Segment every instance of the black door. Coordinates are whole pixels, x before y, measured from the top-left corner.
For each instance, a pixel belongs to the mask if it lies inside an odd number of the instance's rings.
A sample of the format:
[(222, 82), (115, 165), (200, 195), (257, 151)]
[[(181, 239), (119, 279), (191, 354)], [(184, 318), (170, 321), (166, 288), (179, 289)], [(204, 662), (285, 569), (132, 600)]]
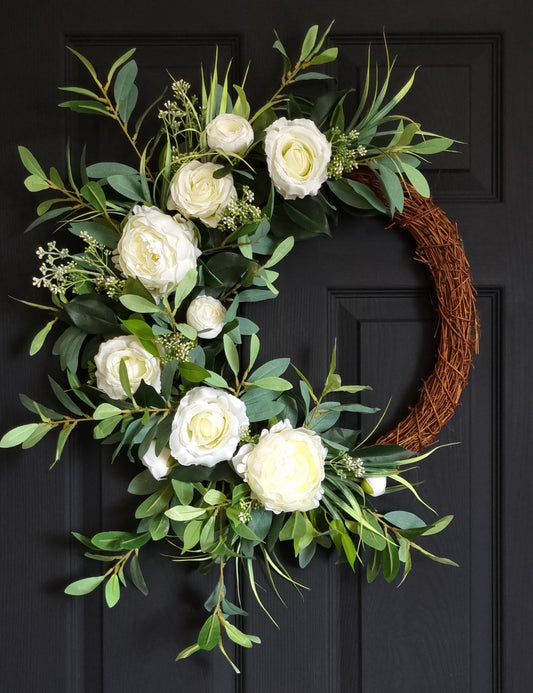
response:
[[(132, 514), (123, 493), (133, 473), (128, 461), (109, 463), (108, 452), (89, 440), (73, 439), (61, 464), (49, 472), (53, 451), (46, 443), (29, 451), (2, 451), (1, 500), (3, 545), (0, 679), (3, 691), (105, 693), (165, 690), (342, 692), (484, 693), (526, 691), (532, 673), (529, 654), (533, 619), (529, 503), (533, 482), (529, 457), (531, 368), (528, 354), (532, 298), (529, 265), (533, 257), (530, 224), (532, 213), (529, 145), (531, 112), (530, 3), (526, 0), (509, 3), (410, 2), (350, 3), (336, 2), (202, 3), (70, 1), (45, 3), (11, 3), (2, 15), (2, 148), (0, 225), (2, 232), (2, 431), (21, 422), (24, 413), (16, 403), (19, 391), (43, 399), (51, 355), (44, 351), (28, 361), (27, 351), (36, 327), (35, 314), (10, 297), (39, 301), (30, 281), (38, 265), (33, 252), (46, 236), (39, 230), (22, 235), (33, 218), (34, 199), (24, 188), (15, 145), (24, 144), (43, 162), (58, 165), (67, 137), (76, 151), (87, 141), (94, 160), (105, 160), (112, 143), (108, 134), (59, 111), (57, 85), (75, 83), (80, 67), (64, 47), (69, 43), (103, 69), (128, 48), (136, 45), (141, 84), (155, 95), (165, 83), (165, 71), (195, 82), (199, 64), (210, 65), (217, 44), (221, 61), (232, 58), (234, 75), (240, 77), (251, 60), (248, 92), (259, 101), (276, 88), (279, 67), (272, 29), (295, 51), (308, 25), (336, 20), (331, 39), (341, 50), (335, 73), (341, 87), (359, 84), (369, 41), (379, 49), (383, 27), (400, 77), (419, 64), (423, 66), (403, 110), (421, 120), (426, 129), (459, 139), (458, 153), (436, 156), (427, 174), (437, 201), (459, 225), (477, 289), (482, 329), (480, 353), (460, 407), (438, 441), (461, 443), (437, 452), (420, 470), (424, 499), (440, 513), (456, 516), (446, 533), (433, 537), (431, 548), (461, 565), (454, 568), (419, 559), (401, 588), (379, 580), (368, 586), (362, 571), (336, 565), (335, 555), (321, 555), (303, 572), (294, 566), (295, 577), (311, 589), (301, 596), (283, 588), (286, 608), (265, 592), (265, 603), (281, 628), (277, 630), (246, 593), (247, 631), (261, 635), (262, 645), (239, 657), (239, 678), (216, 652), (175, 663), (176, 653), (194, 640), (203, 617), (198, 614), (212, 584), (189, 567), (173, 564), (158, 551), (146, 552), (143, 565), (151, 595), (128, 591), (114, 610), (106, 609), (98, 592), (79, 600), (63, 595), (65, 583), (94, 571), (68, 536), (71, 531), (89, 532), (126, 523)], [(373, 386), (366, 403), (382, 407), (391, 399), (383, 430), (403, 416), (434, 359), (432, 290), (422, 265), (414, 262), (412, 241), (382, 219), (341, 217), (333, 239), (306, 240), (282, 263), (279, 300), (256, 308), (264, 348), (270, 356), (287, 355), (315, 380), (323, 376), (332, 342), (337, 338), (340, 370), (346, 380)]]

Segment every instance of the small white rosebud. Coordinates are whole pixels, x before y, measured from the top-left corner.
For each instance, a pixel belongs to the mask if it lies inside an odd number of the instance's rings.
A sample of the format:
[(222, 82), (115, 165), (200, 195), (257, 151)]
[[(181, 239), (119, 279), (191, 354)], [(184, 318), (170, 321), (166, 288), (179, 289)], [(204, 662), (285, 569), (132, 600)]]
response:
[(188, 309), (186, 316), (187, 324), (195, 329), (200, 337), (206, 339), (212, 339), (219, 335), (223, 328), (226, 310), (219, 300), (210, 296), (203, 295), (193, 299)]
[(370, 495), (376, 497), (384, 494), (386, 490), (387, 477), (384, 476), (380, 477), (366, 477), (365, 481), (370, 487), (372, 489)]

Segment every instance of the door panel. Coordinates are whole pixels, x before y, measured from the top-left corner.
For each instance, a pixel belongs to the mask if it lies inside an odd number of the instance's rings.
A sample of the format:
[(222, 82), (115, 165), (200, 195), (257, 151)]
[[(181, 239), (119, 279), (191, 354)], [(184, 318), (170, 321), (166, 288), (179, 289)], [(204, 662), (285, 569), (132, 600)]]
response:
[[(83, 80), (79, 64), (64, 48), (68, 43), (104, 69), (128, 47), (137, 46), (140, 91), (147, 104), (164, 89), (167, 71), (197, 85), (199, 64), (209, 67), (218, 44), (220, 65), (232, 59), (232, 78), (238, 80), (251, 60), (248, 93), (258, 104), (277, 88), (279, 59), (271, 47), (274, 27), (294, 53), (308, 24), (337, 20), (332, 34), (341, 56), (331, 71), (341, 87), (360, 84), (369, 40), (378, 63), (384, 63), (380, 34), (384, 26), (391, 55), (398, 54), (397, 80), (421, 63), (413, 91), (401, 110), (419, 118), (426, 129), (462, 140), (458, 154), (436, 156), (427, 173), (437, 200), (460, 228), (477, 289), (482, 328), (481, 349), (460, 407), (438, 442), (459, 444), (438, 451), (419, 471), (423, 498), (441, 514), (454, 514), (454, 521), (429, 547), (461, 564), (454, 569), (419, 559), (401, 588), (378, 581), (368, 586), (362, 570), (351, 571), (324, 552), (303, 572), (288, 560), (292, 575), (311, 589), (299, 593), (280, 584), (286, 608), (267, 590), (264, 602), (280, 626), (278, 631), (245, 590), (246, 630), (261, 636), (263, 645), (234, 655), (243, 673), (237, 678), (217, 653), (199, 655), (175, 664), (176, 652), (194, 641), (202, 620), (201, 606), (216, 578), (170, 562), (162, 548), (147, 549), (141, 557), (150, 596), (127, 590), (114, 610), (106, 609), (98, 592), (79, 600), (62, 595), (65, 583), (96, 571), (69, 536), (69, 532), (131, 527), (133, 505), (124, 492), (137, 469), (124, 459), (110, 466), (107, 451), (82, 436), (72, 440), (64, 460), (51, 472), (52, 446), (45, 441), (30, 451), (2, 451), (0, 498), (5, 556), (1, 572), (0, 681), (4, 690), (80, 693), (155, 692), (163, 689), (267, 693), (272, 691), (462, 693), (514, 692), (522, 689), (532, 672), (527, 650), (533, 635), (533, 607), (529, 579), (533, 565), (525, 540), (532, 528), (528, 512), (533, 479), (526, 445), (532, 435), (528, 404), (532, 377), (528, 354), (532, 297), (529, 267), (532, 255), (529, 142), (531, 113), (529, 35), (532, 28), (530, 2), (517, 0), (505, 8), (494, 0), (471, 4), (414, 0), (405, 8), (390, 0), (374, 3), (271, 2), (262, 7), (236, 0), (227, 8), (208, 0), (200, 8), (168, 3), (50, 1), (44, 18), (38, 3), (11, 4), (4, 16), (1, 66), (6, 102), (1, 112), (0, 223), (4, 237), (0, 288), (3, 386), (0, 391), (2, 431), (24, 420), (17, 393), (46, 400), (50, 355), (44, 351), (28, 362), (27, 351), (40, 317), (8, 296), (37, 302), (42, 298), (30, 283), (38, 265), (33, 250), (46, 239), (45, 231), (21, 232), (33, 220), (34, 198), (24, 189), (15, 146), (23, 143), (44, 163), (59, 165), (67, 138), (77, 156), (86, 142), (89, 162), (118, 156), (115, 133), (103, 123), (59, 111), (57, 86)], [(423, 266), (413, 261), (412, 240), (382, 219), (342, 217), (333, 238), (302, 242), (282, 264), (278, 300), (253, 306), (254, 319), (260, 324), (264, 358), (287, 355), (316, 382), (322, 378), (335, 340), (343, 379), (373, 386), (364, 403), (385, 407), (384, 431), (403, 416), (434, 361), (433, 294)], [(412, 500), (411, 510), (430, 519), (431, 513)], [(377, 499), (384, 512), (393, 500)]]

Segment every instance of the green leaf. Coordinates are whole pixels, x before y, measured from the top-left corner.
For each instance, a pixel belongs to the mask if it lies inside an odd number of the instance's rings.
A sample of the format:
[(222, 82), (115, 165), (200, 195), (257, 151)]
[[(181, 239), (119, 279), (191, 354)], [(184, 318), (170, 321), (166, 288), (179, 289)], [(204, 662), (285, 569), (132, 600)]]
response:
[(46, 179), (46, 175), (44, 171), (31, 152), (27, 148), (23, 146), (19, 146), (18, 149), (19, 155), (23, 165), (30, 173), (41, 179)]
[(98, 211), (105, 212), (107, 206), (105, 194), (101, 186), (95, 181), (90, 181), (81, 187), (80, 193), (84, 199)]
[(419, 194), (426, 198), (430, 197), (430, 190), (429, 185), (424, 175), (414, 167), (402, 162), (401, 167), (410, 182)]
[(282, 241), (276, 248), (272, 254), (271, 258), (265, 263), (264, 268), (268, 268), (272, 267), (278, 263), (291, 251), (294, 246), (295, 240), (293, 236), (289, 236)]
[(332, 180), (327, 182), (328, 186), (332, 191), (341, 201), (350, 206), (361, 209), (369, 208), (373, 208), (382, 213), (386, 213), (386, 208), (383, 202), (370, 187), (360, 182), (349, 179), (342, 179), (337, 181)]
[(156, 515), (166, 510), (169, 502), (173, 494), (173, 489), (171, 484), (167, 483), (163, 488), (155, 492), (145, 499), (138, 507), (135, 513), (135, 517), (139, 519)]
[(253, 368), (259, 352), (260, 346), (260, 341), (256, 334), (252, 334), (250, 338), (250, 345), (249, 350), (250, 348), (249, 371)]
[(130, 560), (129, 565), (130, 574), (133, 585), (143, 594), (146, 596), (148, 593), (148, 589), (145, 582), (140, 566), (138, 555), (134, 554)]
[(324, 64), (332, 62), (336, 60), (338, 55), (338, 47), (332, 47), (323, 51), (311, 59), (310, 64), (315, 65)]
[(76, 426), (76, 422), (72, 422), (68, 424), (65, 424), (58, 434), (58, 438), (56, 447), (55, 462), (57, 462), (60, 458), (69, 435)]
[(89, 100), (72, 100), (70, 101), (62, 102), (57, 105), (62, 108), (68, 108), (74, 112), (85, 114), (97, 114), (105, 116), (109, 116), (110, 115), (106, 105), (97, 101)]
[(133, 395), (126, 362), (124, 358), (121, 358), (119, 365), (119, 377), (121, 385), (124, 391), (129, 399), (133, 399)]
[(204, 495), (203, 499), (206, 504), (210, 506), (214, 506), (219, 505), (227, 501), (226, 495), (222, 492), (216, 489), (210, 489)]
[(184, 300), (196, 286), (198, 274), (196, 269), (189, 269), (187, 272), (179, 283), (175, 290), (174, 297), (174, 308), (178, 309)]
[(385, 579), (389, 583), (393, 581), (397, 574), (399, 569), (399, 555), (398, 546), (391, 541), (387, 541), (385, 549), (382, 553), (383, 568), (383, 572)]
[(158, 541), (162, 539), (167, 536), (170, 527), (170, 523), (169, 518), (163, 514), (153, 516), (149, 526), (149, 531), (151, 536), (154, 541)]
[(441, 137), (434, 137), (436, 138), (427, 139), (410, 147), (410, 151), (419, 154), (435, 154), (444, 151), (452, 146), (454, 142), (452, 139)]
[(70, 412), (78, 416), (83, 417), (84, 413), (72, 399), (54, 379), (49, 376), (48, 377), (49, 382), (54, 394), (60, 403)]
[(186, 323), (177, 323), (176, 326), (177, 330), (182, 334), (188, 339), (193, 342), (197, 339), (198, 335), (197, 331), (192, 327)]
[(220, 636), (220, 623), (217, 614), (212, 614), (203, 625), (198, 637), (198, 645), (200, 649), (207, 650), (211, 650), (217, 646)]
[(207, 509), (199, 508), (192, 506), (175, 506), (165, 511), (165, 514), (172, 520), (182, 521), (186, 522), (206, 515)]
[[(89, 334), (103, 334), (117, 328), (117, 321), (116, 316), (112, 308), (107, 304), (103, 298), (96, 294), (84, 294), (75, 297), (65, 304), (63, 309), (72, 325)], [(76, 368), (69, 368), (69, 370), (75, 372)]]
[(108, 72), (107, 79), (108, 84), (110, 84), (113, 77), (117, 69), (129, 60), (136, 50), (134, 47), (118, 58), (112, 65)]
[(200, 520), (190, 520), (185, 526), (183, 533), (182, 544), (183, 542), (183, 551), (189, 551), (193, 548), (199, 543), (202, 530), (204, 523)]
[(379, 169), (379, 178), (381, 187), (389, 202), (391, 216), (393, 216), (396, 209), (400, 212), (403, 212), (404, 200), (404, 190), (398, 177), (395, 173), (385, 166), (381, 166)]
[(177, 655), (176, 660), (177, 661), (187, 658), (192, 655), (199, 651), (201, 649), (199, 645), (196, 642), (196, 644), (189, 646), (185, 648)]
[(274, 359), (267, 362), (253, 371), (249, 378), (250, 382), (256, 382), (254, 380), (269, 377), (277, 377), (282, 375), (287, 369), (290, 364), (290, 359), (286, 357)]
[(223, 338), (224, 351), (229, 365), (234, 374), (237, 376), (239, 372), (240, 367), (239, 360), (239, 355), (236, 347), (234, 343), (228, 335), (224, 333)]
[(189, 362), (181, 362), (179, 365), (179, 370), (183, 378), (192, 382), (201, 382), (209, 376), (209, 371), (201, 366), (197, 364)]
[(132, 294), (127, 294), (120, 297), (120, 301), (125, 307), (134, 312), (143, 313), (150, 313), (165, 312), (154, 303), (154, 302), (140, 296)]
[(112, 574), (106, 584), (105, 589), (105, 596), (106, 602), (109, 608), (114, 607), (120, 598), (120, 584), (118, 576), (116, 574)]
[(362, 525), (359, 526), (358, 531), (364, 544), (373, 548), (379, 551), (383, 551), (387, 545), (387, 540), (383, 533), (383, 530), (377, 519), (368, 512), (364, 512), (364, 520), (372, 527), (374, 531)]
[(122, 422), (123, 418), (121, 415), (103, 419), (93, 430), (93, 437), (98, 440), (105, 438), (112, 433), (116, 426)]
[(38, 443), (53, 427), (51, 424), (43, 424), (45, 423), (39, 425), (39, 428), (35, 430), (33, 434), (22, 443), (22, 449), (28, 449), (32, 447)]
[(83, 87), (61, 87), (61, 86), (57, 89), (70, 93), (74, 93), (94, 99), (96, 101), (98, 101), (100, 97), (93, 91)]
[(110, 175), (107, 179), (108, 183), (114, 190), (127, 199), (136, 202), (144, 201), (144, 193), (138, 173), (134, 175), (124, 175), (120, 174)]
[(115, 101), (118, 106), (119, 115), (123, 122), (126, 124), (137, 102), (138, 90), (134, 83), (138, 70), (137, 63), (133, 60), (129, 60), (120, 70), (117, 75), (114, 86), (114, 95)]
[(407, 529), (425, 527), (426, 523), (419, 517), (412, 513), (404, 511), (392, 511), (387, 513), (383, 517), (387, 522), (396, 526), (401, 529)]
[(50, 321), (36, 334), (31, 343), (29, 352), (31, 357), (32, 356), (38, 353), (42, 347), (47, 336), (51, 330), (53, 326), (57, 321), (57, 318)]
[(69, 595), (74, 596), (83, 596), (95, 590), (104, 580), (106, 576), (97, 576), (80, 579), (70, 584), (65, 588), (64, 592)]
[(368, 583), (371, 583), (375, 580), (379, 573), (381, 568), (381, 563), (382, 553), (379, 551), (373, 549), (370, 557), (367, 563), (366, 575)]
[(70, 46), (67, 46), (67, 49), (75, 55), (83, 64), (89, 72), (93, 79), (98, 83), (97, 74), (95, 68), (87, 58)]
[(216, 544), (215, 531), (216, 516), (213, 514), (204, 524), (200, 534), (200, 547), (203, 552), (208, 553), (212, 547)]
[(276, 377), (266, 377), (262, 378), (252, 380), (254, 386), (269, 390), (278, 392), (287, 391), (292, 389), (292, 385), (289, 381), (282, 378)]
[(294, 79), (294, 82), (314, 80), (326, 80), (333, 79), (332, 76), (324, 73), (314, 72), (306, 72), (296, 76)]
[(125, 164), (117, 162), (98, 162), (88, 166), (86, 170), (87, 175), (91, 178), (106, 179), (112, 176), (120, 175), (125, 176), (139, 176), (138, 171), (134, 168)]
[(179, 480), (173, 478), (171, 481), (175, 494), (182, 505), (189, 505), (193, 499), (195, 490), (193, 483)]
[(47, 181), (37, 176), (32, 174), (25, 179), (24, 182), (25, 187), (31, 192), (37, 192), (48, 189), (50, 187)]
[(119, 239), (119, 233), (114, 229), (106, 224), (97, 222), (93, 220), (93, 221), (71, 223), (68, 231), (79, 237), (82, 230), (93, 238), (107, 247), (112, 249), (116, 247)]
[(205, 383), (214, 387), (225, 389), (229, 389), (229, 386), (226, 380), (221, 376), (219, 374), (212, 371), (208, 371), (208, 377), (205, 378)]
[(12, 429), (5, 434), (0, 441), (0, 447), (5, 448), (14, 447), (25, 442), (29, 438), (33, 435), (36, 430), (42, 425), (38, 423), (31, 423), (19, 426)]
[(318, 32), (318, 25), (312, 25), (308, 30), (304, 38), (299, 58), (299, 61), (302, 62), (311, 53), (315, 46)]
[(224, 627), (229, 638), (231, 640), (241, 647), (250, 648), (252, 647), (252, 642), (249, 637), (237, 628), (232, 624), (227, 621), (224, 622)]
[(135, 495), (148, 495), (161, 488), (161, 487), (165, 482), (156, 480), (148, 469), (146, 469), (135, 476), (131, 481), (128, 487), (128, 493)]

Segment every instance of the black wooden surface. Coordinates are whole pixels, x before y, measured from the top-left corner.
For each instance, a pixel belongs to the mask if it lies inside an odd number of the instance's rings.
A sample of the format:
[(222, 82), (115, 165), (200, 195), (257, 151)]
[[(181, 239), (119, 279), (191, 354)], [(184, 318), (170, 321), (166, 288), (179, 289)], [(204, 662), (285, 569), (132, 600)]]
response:
[[(99, 593), (77, 600), (62, 594), (65, 584), (96, 569), (67, 538), (72, 530), (91, 532), (131, 522), (125, 487), (135, 471), (127, 460), (110, 466), (106, 451), (82, 437), (72, 441), (64, 461), (49, 472), (52, 449), (46, 442), (31, 451), (2, 451), (0, 469), (2, 552), (0, 602), (0, 689), (25, 693), (99, 693), (176, 691), (358, 693), (516, 693), (527, 690), (532, 672), (530, 653), (533, 617), (530, 499), (533, 488), (529, 444), (532, 436), (529, 400), (532, 383), (530, 357), (532, 298), (530, 264), (533, 257), (530, 143), (532, 110), (530, 33), (533, 26), (529, 1), (413, 2), (290, 2), (172, 3), (164, 1), (11, 3), (3, 9), (0, 47), (3, 97), (0, 111), (1, 347), (1, 430), (25, 420), (18, 393), (44, 398), (51, 355), (45, 351), (28, 361), (27, 350), (41, 317), (9, 297), (40, 300), (30, 281), (38, 265), (34, 250), (46, 238), (43, 230), (22, 234), (32, 219), (36, 198), (24, 189), (15, 145), (26, 144), (42, 163), (60, 165), (67, 136), (78, 150), (87, 140), (89, 160), (111, 158), (115, 141), (110, 130), (92, 127), (91, 120), (71, 118), (55, 107), (62, 97), (55, 87), (78, 80), (79, 67), (65, 49), (67, 42), (103, 66), (131, 46), (138, 46), (141, 84), (149, 96), (164, 84), (166, 67), (177, 76), (195, 79), (200, 61), (209, 62), (218, 43), (224, 58), (233, 57), (236, 78), (252, 60), (248, 89), (257, 104), (276, 88), (280, 62), (271, 48), (274, 27), (294, 52), (308, 25), (336, 19), (333, 36), (342, 51), (334, 73), (343, 87), (358, 83), (369, 40), (378, 48), (384, 28), (401, 77), (418, 64), (423, 65), (403, 111), (420, 119), (426, 128), (463, 141), (458, 154), (438, 157), (429, 175), (437, 199), (460, 227), (478, 293), (482, 325), (481, 351), (460, 408), (439, 441), (462, 443), (438, 452), (420, 471), (424, 498), (442, 514), (456, 515), (445, 534), (433, 537), (430, 548), (461, 563), (457, 570), (419, 559), (401, 589), (379, 581), (370, 586), (325, 554), (295, 576), (312, 589), (303, 598), (284, 587), (287, 609), (266, 593), (265, 601), (281, 627), (277, 631), (247, 595), (248, 631), (260, 635), (264, 643), (241, 657), (242, 675), (236, 678), (217, 653), (174, 663), (176, 653), (195, 638), (210, 580), (161, 556), (165, 549), (146, 550), (143, 563), (151, 594), (146, 598), (131, 590), (112, 611), (103, 607)], [(391, 425), (412, 401), (421, 378), (431, 369), (433, 344), (431, 290), (422, 266), (412, 261), (412, 242), (381, 219), (342, 218), (333, 238), (304, 242), (282, 263), (279, 300), (252, 309), (260, 327), (265, 357), (288, 355), (315, 380), (322, 376), (335, 337), (344, 378), (373, 386), (365, 401), (382, 407), (392, 397), (386, 423)], [(415, 502), (412, 510), (429, 517)]]

